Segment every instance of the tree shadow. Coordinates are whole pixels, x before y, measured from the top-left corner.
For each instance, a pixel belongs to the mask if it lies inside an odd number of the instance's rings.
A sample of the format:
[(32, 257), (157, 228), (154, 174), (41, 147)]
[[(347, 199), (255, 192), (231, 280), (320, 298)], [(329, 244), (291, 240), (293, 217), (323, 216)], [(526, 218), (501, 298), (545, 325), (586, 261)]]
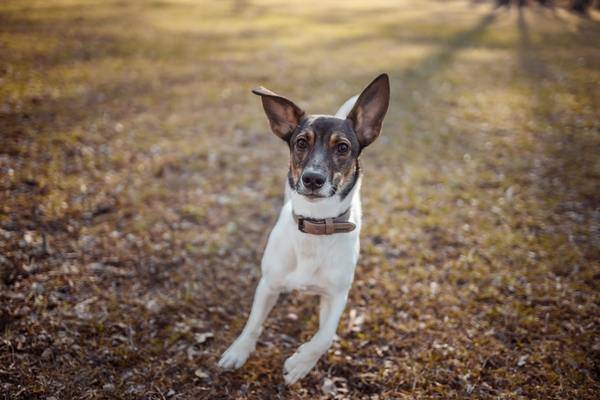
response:
[(407, 77), (420, 77), (429, 76), (448, 66), (454, 59), (459, 51), (474, 44), (478, 38), (482, 36), (485, 31), (497, 18), (497, 13), (493, 11), (482, 17), (479, 22), (470, 29), (459, 33), (449, 38), (441, 49), (437, 52), (425, 58), (417, 65), (407, 70), (402, 74)]
[[(574, 89), (568, 86), (569, 77), (562, 74), (558, 76), (545, 60), (548, 56), (533, 42), (526, 15), (537, 11), (530, 9), (519, 9), (517, 24), (519, 39), (517, 50), (518, 62), (530, 94), (530, 107), (534, 130), (533, 134), (535, 150), (534, 175), (528, 182), (540, 198), (539, 204), (546, 207), (544, 211), (549, 221), (557, 225), (559, 232), (570, 238), (574, 245), (582, 250), (582, 255), (590, 261), (594, 258), (594, 239), (590, 233), (583, 232), (577, 224), (573, 224), (573, 216), (579, 215), (582, 220), (597, 226), (600, 222), (596, 211), (600, 200), (600, 194), (595, 186), (600, 178), (594, 168), (594, 160), (600, 148), (597, 133), (593, 134), (594, 126), (578, 126), (578, 117), (570, 110), (562, 109), (556, 99), (563, 95), (588, 96), (585, 92), (572, 93)], [(585, 43), (590, 39), (578, 32), (573, 39)], [(556, 41), (556, 37), (542, 34), (540, 41)], [(523, 175), (524, 171), (511, 171)]]
[[(404, 102), (398, 102), (401, 107), (397, 110), (401, 116), (413, 113), (422, 114), (423, 121), (436, 121), (440, 124), (445, 124), (445, 116), (436, 112), (437, 104), (455, 101), (448, 98), (449, 94), (440, 89), (440, 83), (439, 79), (452, 65), (460, 52), (474, 46), (498, 17), (498, 11), (492, 10), (483, 16), (469, 29), (457, 33), (449, 37), (441, 44), (437, 50), (426, 56), (417, 63), (404, 69), (395, 72), (391, 75), (396, 81), (397, 93), (412, 93), (415, 102), (412, 107)], [(461, 149), (460, 158), (472, 145), (466, 136), (449, 134), (445, 139), (440, 137), (427, 143), (422, 140), (417, 140), (413, 145), (421, 144), (426, 146), (421, 150), (426, 152), (448, 151), (448, 140)], [(444, 104), (444, 108), (449, 105)]]
[[(7, 35), (26, 36), (30, 38), (39, 38), (39, 44), (25, 52), (12, 52), (5, 49), (0, 49), (0, 53), (4, 64), (25, 62), (35, 67), (44, 68), (49, 68), (81, 61), (91, 61), (111, 57), (123, 57), (127, 56), (125, 47), (119, 45), (124, 38), (114, 31), (114, 26), (123, 27), (137, 22), (133, 16), (127, 15), (89, 16), (78, 8), (70, 11), (68, 15), (55, 15), (52, 20), (40, 20), (29, 15), (24, 11), (20, 13), (0, 12), (0, 32)], [(44, 49), (40, 47), (50, 38)], [(101, 29), (108, 33), (100, 33)], [(58, 45), (52, 43), (57, 41)]]
[[(111, 59), (123, 61), (138, 58), (150, 60), (160, 60), (178, 58), (188, 59), (216, 51), (224, 52), (237, 50), (240, 46), (236, 41), (261, 34), (270, 35), (271, 31), (248, 31), (228, 33), (219, 32), (173, 33), (166, 35), (154, 35), (150, 38), (140, 33), (140, 28), (145, 26), (147, 22), (128, 11), (116, 16), (111, 9), (111, 15), (101, 16), (78, 15), (78, 10), (66, 16), (54, 16), (51, 21), (40, 21), (31, 17), (0, 12), (0, 33), (40, 39), (36, 46), (24, 47), (26, 51), (11, 51), (0, 47), (0, 59), (4, 65), (13, 64), (46, 70), (66, 65), (70, 66), (80, 63), (98, 62)], [(47, 38), (53, 39), (46, 43)]]
[[(359, 35), (343, 37), (329, 42), (325, 45), (327, 49), (333, 50), (345, 47), (352, 46), (380, 39), (390, 39), (399, 45), (405, 44), (416, 45), (424, 45), (441, 46), (442, 50), (427, 58), (422, 62), (413, 68), (417, 69), (422, 68), (424, 63), (434, 63), (439, 60), (450, 57), (453, 53), (463, 47), (471, 47), (477, 45), (477, 41), (488, 27), (497, 19), (498, 11), (492, 10), (478, 21), (471, 29), (464, 31), (460, 31), (448, 37), (440, 37), (438, 33), (434, 31), (430, 32), (412, 32), (398, 31), (401, 26), (396, 23), (376, 23), (380, 26), (370, 32)], [(494, 44), (486, 43), (485, 48), (506, 48), (501, 44)], [(345, 20), (340, 16), (336, 16), (336, 19)], [(370, 13), (364, 13), (367, 15), (362, 17), (366, 19)], [(381, 12), (378, 7), (375, 11)]]

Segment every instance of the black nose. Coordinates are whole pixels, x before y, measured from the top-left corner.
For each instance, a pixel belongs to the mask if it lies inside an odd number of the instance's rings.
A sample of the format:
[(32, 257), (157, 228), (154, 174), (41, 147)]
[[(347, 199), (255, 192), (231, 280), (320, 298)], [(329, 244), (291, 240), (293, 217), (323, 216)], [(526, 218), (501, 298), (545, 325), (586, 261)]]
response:
[(302, 181), (305, 187), (309, 188), (309, 189), (313, 190), (321, 188), (324, 184), (326, 179), (325, 176), (317, 172), (305, 172), (302, 176)]

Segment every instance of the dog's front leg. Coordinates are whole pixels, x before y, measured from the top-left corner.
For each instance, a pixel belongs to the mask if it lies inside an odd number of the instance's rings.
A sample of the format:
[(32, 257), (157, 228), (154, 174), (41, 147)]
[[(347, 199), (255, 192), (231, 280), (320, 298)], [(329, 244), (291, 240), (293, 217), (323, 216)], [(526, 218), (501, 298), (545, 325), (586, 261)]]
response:
[(246, 361), (250, 353), (255, 349), (255, 345), (262, 329), (262, 325), (267, 316), (275, 304), (278, 298), (279, 292), (271, 288), (264, 277), (260, 281), (257, 287), (250, 315), (242, 332), (230, 347), (225, 351), (220, 360), (218, 365), (222, 368), (226, 369), (233, 368), (240, 368)]
[(287, 359), (284, 365), (284, 378), (287, 384), (292, 384), (305, 376), (314, 366), (322, 355), (326, 352), (333, 342), (338, 324), (346, 303), (348, 290), (321, 299), (320, 326), (316, 334), (306, 343), (301, 346), (294, 355)]
[(319, 314), (319, 329), (322, 329), (326, 321), (331, 309), (331, 300), (330, 296), (326, 295), (322, 295), (321, 297), (320, 295)]

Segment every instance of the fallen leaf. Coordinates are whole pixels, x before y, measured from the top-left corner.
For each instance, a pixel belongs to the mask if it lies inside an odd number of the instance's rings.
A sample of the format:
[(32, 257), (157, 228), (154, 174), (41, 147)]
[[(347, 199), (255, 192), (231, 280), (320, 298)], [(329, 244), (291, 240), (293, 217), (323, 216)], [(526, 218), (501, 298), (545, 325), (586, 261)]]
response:
[(335, 396), (336, 392), (337, 394), (337, 389), (334, 383), (331, 379), (327, 378), (325, 378), (323, 384), (321, 388), (322, 392), (326, 395), (330, 395)]
[(194, 335), (196, 343), (201, 344), (205, 342), (209, 339), (214, 337), (214, 334), (211, 332), (206, 332), (202, 333), (197, 333)]
[(205, 371), (201, 369), (196, 369), (194, 373), (195, 376), (201, 379), (205, 379), (209, 378), (209, 376)]
[(529, 357), (529, 355), (526, 355), (522, 356), (518, 359), (517, 366), (520, 367), (524, 366), (526, 364), (527, 360)]

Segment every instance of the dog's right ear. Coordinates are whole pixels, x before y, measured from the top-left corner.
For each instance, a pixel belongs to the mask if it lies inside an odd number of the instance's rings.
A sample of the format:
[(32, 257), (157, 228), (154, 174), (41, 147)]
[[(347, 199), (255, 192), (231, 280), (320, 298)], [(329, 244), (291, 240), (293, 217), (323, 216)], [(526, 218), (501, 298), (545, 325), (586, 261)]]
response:
[(254, 94), (261, 96), (263, 107), (268, 118), (272, 130), (277, 136), (288, 142), (293, 132), (300, 122), (301, 119), (306, 113), (290, 100), (271, 91), (263, 87), (260, 87), (252, 90)]

